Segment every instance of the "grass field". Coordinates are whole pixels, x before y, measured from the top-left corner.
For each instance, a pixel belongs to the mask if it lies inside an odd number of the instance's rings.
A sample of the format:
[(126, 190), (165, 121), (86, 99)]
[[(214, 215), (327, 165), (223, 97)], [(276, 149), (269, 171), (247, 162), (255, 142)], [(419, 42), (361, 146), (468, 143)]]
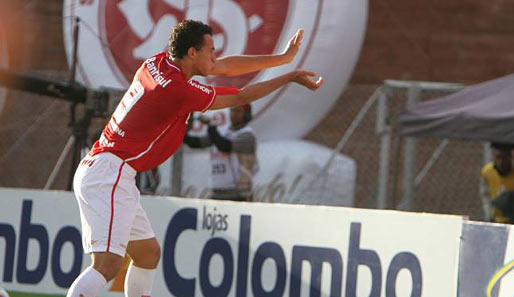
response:
[(11, 297), (64, 297), (64, 295), (56, 295), (40, 294), (30, 293), (26, 293), (10, 291), (8, 292), (10, 296)]

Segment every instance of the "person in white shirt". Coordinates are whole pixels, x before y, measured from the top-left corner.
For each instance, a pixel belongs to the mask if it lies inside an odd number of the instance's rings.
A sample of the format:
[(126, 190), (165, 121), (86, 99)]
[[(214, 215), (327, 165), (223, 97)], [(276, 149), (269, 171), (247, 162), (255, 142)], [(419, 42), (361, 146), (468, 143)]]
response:
[(251, 105), (247, 104), (230, 108), (230, 126), (228, 125), (217, 127), (212, 125), (209, 119), (204, 117), (200, 118), (201, 121), (208, 125), (208, 133), (207, 137), (195, 137), (186, 135), (183, 142), (192, 148), (200, 148), (211, 147), (210, 157), (211, 161), (212, 187), (212, 199), (239, 201), (252, 201), (252, 185), (253, 177), (258, 169), (258, 164), (256, 155), (257, 141), (253, 129), (247, 125), (251, 121), (252, 115)]

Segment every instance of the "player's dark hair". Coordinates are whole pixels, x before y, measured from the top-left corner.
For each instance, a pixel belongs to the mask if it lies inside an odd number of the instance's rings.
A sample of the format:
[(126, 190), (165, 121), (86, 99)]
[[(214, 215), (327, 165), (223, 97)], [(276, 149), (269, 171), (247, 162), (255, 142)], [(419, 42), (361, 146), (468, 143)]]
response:
[(190, 47), (194, 47), (196, 50), (200, 50), (204, 44), (203, 36), (206, 34), (212, 35), (212, 29), (210, 26), (203, 23), (199, 21), (189, 20), (184, 20), (175, 25), (170, 36), (169, 43), (169, 52), (170, 56), (174, 59), (180, 59), (184, 57), (187, 53)]

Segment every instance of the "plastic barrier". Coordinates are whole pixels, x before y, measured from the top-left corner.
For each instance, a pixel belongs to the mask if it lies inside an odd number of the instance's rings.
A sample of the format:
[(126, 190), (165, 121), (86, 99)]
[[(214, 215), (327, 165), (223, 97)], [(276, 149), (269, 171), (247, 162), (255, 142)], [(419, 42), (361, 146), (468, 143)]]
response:
[(509, 297), (513, 296), (514, 288), (514, 227), (508, 225), (472, 222), (465, 222), (463, 228), (459, 272), (459, 297), (474, 296), (501, 297)]

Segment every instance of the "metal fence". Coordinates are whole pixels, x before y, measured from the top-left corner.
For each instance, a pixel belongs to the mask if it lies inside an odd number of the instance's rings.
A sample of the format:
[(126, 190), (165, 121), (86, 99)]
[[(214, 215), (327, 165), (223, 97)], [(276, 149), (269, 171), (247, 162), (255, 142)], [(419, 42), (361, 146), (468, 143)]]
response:
[[(406, 210), (413, 211), (464, 215), (477, 220), (485, 219), (484, 204), (479, 193), (480, 181), (480, 170), (488, 156), (482, 143), (469, 141), (402, 137), (399, 133), (399, 115), (409, 101), (422, 101), (440, 97), (463, 88), (456, 84), (386, 81), (382, 86), (349, 86), (341, 100), (327, 118), (309, 137), (337, 148), (333, 137), (330, 141), (325, 135), (342, 135), (342, 131), (346, 131), (348, 139), (339, 141), (342, 153), (355, 159), (358, 165), (358, 172), (356, 190), (356, 206)], [(356, 129), (350, 137), (347, 128)], [(343, 125), (336, 125), (337, 118)], [(336, 134), (334, 127), (341, 127)], [(352, 124), (348, 123), (349, 119), (355, 120)]]

